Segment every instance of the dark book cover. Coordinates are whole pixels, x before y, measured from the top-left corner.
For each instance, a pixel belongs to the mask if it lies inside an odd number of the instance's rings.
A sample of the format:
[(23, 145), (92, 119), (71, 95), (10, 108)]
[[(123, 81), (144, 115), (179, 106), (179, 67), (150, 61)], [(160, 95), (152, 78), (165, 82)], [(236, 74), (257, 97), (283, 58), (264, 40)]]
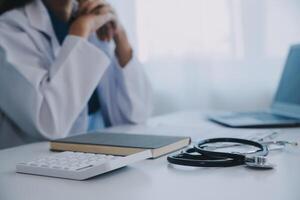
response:
[(131, 148), (152, 149), (156, 149), (184, 140), (189, 139), (189, 137), (166, 136), (150, 135), (128, 134), (120, 133), (122, 134), (114, 133), (109, 133), (97, 132), (95, 133), (91, 133), (80, 135), (70, 137), (62, 139), (52, 141), (52, 143), (61, 143), (72, 144), (95, 145), (107, 146), (120, 147)]

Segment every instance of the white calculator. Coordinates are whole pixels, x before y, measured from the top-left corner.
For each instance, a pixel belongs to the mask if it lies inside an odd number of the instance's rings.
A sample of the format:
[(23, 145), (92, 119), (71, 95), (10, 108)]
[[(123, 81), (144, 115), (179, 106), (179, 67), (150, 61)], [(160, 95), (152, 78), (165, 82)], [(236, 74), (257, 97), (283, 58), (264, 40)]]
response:
[(56, 153), (53, 155), (46, 157), (39, 158), (35, 160), (28, 162), (24, 162), (17, 164), (16, 169), (17, 173), (22, 173), (62, 178), (78, 180), (83, 180), (105, 173), (128, 165), (138, 161), (144, 160), (151, 157), (151, 150), (146, 150), (141, 152), (122, 157), (123, 156), (118, 156), (98, 154), (87, 153), (73, 152), (66, 152)]

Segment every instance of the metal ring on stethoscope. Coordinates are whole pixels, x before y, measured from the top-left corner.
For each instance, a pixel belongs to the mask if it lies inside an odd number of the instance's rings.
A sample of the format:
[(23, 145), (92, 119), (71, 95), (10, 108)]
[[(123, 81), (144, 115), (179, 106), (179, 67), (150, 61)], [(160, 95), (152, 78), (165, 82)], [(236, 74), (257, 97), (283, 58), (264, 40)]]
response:
[(168, 161), (173, 164), (180, 165), (199, 167), (225, 167), (236, 166), (245, 164), (247, 159), (246, 154), (218, 152), (216, 151), (210, 151), (205, 148), (207, 144), (214, 143), (226, 142), (237, 143), (245, 145), (254, 146), (260, 149), (250, 154), (257, 156), (265, 156), (268, 154), (268, 150), (267, 146), (257, 142), (249, 140), (234, 138), (215, 138), (213, 139), (201, 140), (198, 144), (193, 147), (181, 152), (181, 153), (176, 155), (168, 156)]

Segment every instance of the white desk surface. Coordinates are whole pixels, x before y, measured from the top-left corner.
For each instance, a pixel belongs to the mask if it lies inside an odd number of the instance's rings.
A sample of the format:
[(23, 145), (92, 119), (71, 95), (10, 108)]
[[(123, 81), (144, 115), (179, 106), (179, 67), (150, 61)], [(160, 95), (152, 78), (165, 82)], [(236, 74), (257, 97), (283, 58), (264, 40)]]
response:
[[(276, 169), (267, 171), (255, 171), (244, 167), (220, 168), (178, 168), (168, 164), (165, 156), (155, 160), (145, 160), (128, 167), (84, 181), (76, 181), (15, 173), (15, 164), (21, 161), (34, 159), (38, 156), (51, 154), (48, 149), (48, 143), (37, 143), (0, 151), (0, 200), (11, 200), (28, 199), (32, 200), (89, 199), (115, 200), (119, 199), (126, 200), (137, 200), (170, 199), (174, 200), (199, 199), (206, 199), (217, 200), (221, 199), (236, 200), (252, 200), (256, 199), (271, 200), (300, 200), (300, 147), (273, 153), (269, 156), (271, 161), (277, 165)], [(204, 138), (219, 136), (235, 136), (239, 135), (243, 137), (258, 132), (265, 132), (265, 130), (235, 130), (219, 126), (203, 120), (203, 115), (196, 112), (181, 112), (170, 115), (155, 118), (149, 121), (148, 126), (128, 126), (114, 128), (110, 131), (139, 133), (139, 132), (176, 135), (190, 135), (194, 140)], [(284, 139), (300, 141), (300, 129), (282, 129), (279, 138)]]

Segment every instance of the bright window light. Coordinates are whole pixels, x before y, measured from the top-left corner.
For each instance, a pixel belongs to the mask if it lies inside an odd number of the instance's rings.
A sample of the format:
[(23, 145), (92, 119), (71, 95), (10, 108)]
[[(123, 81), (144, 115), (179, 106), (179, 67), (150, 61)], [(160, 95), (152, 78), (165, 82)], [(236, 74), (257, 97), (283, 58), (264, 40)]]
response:
[(165, 57), (170, 57), (187, 56), (192, 58), (201, 56), (203, 58), (214, 56), (216, 58), (237, 58), (243, 56), (241, 24), (240, 19), (241, 19), (239, 7), (240, 1), (228, 0), (150, 0), (136, 0), (137, 24), (137, 29), (139, 52), (139, 56), (142, 61), (146, 61), (150, 59)]

